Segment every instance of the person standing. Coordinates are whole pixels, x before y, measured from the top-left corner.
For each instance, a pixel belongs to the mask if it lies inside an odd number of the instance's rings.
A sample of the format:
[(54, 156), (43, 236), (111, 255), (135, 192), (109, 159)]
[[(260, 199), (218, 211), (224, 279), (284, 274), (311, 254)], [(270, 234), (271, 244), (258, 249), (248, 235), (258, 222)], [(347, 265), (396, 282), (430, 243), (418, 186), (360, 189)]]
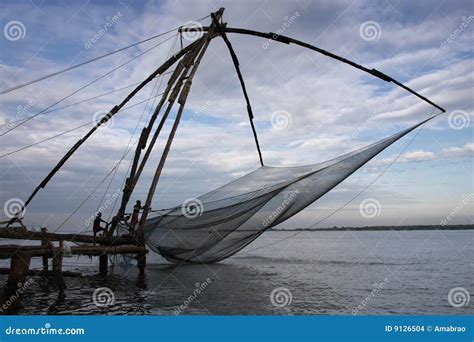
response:
[[(95, 238), (97, 234), (98, 233), (102, 231), (104, 236), (105, 235), (107, 234), (107, 228), (108, 223), (104, 220), (102, 218), (102, 213), (100, 212), (98, 212), (93, 222), (93, 233)], [(106, 225), (106, 227), (102, 227), (101, 224), (101, 223), (105, 223)]]
[(140, 200), (137, 200), (135, 205), (134, 205), (131, 219), (130, 228), (130, 233), (133, 234), (136, 224), (138, 223), (140, 210), (144, 208), (142, 206)]

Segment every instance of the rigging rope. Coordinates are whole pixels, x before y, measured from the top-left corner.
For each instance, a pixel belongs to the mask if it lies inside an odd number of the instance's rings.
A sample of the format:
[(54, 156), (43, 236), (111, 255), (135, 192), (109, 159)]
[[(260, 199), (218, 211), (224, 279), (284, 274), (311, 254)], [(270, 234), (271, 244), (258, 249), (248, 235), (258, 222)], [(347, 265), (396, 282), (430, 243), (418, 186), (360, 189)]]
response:
[[(126, 148), (125, 147), (124, 154), (126, 150), (130, 145), (135, 135), (139, 125), (145, 113), (149, 103), (152, 98), (153, 101), (150, 107), (148, 116), (147, 121), (149, 117), (157, 96), (152, 96), (156, 88), (158, 93), (160, 91), (163, 80), (161, 76), (159, 84), (157, 79), (153, 88), (150, 94), (150, 96), (145, 106), (144, 107), (139, 119), (130, 138)], [(97, 211), (100, 207), (100, 205), (103, 201), (107, 192), (115, 178), (118, 168), (114, 172), (110, 181), (99, 203), (99, 208), (98, 206)], [(176, 34), (175, 39), (166, 58), (167, 60), (171, 55), (177, 42), (178, 34)], [(108, 221), (111, 219), (116, 203), (118, 199), (118, 195), (114, 202), (114, 207), (113, 205), (111, 212), (110, 210)], [(130, 165), (128, 169), (129, 170), (131, 166), (132, 161), (130, 161)], [(158, 89), (157, 86), (158, 85)]]
[[(99, 183), (79, 205), (79, 206), (74, 209), (71, 214), (66, 217), (64, 221), (55, 229), (55, 233), (57, 231), (66, 224), (75, 213), (85, 204), (100, 187), (106, 180), (109, 176), (113, 174), (111, 180), (108, 184), (104, 193), (100, 201), (96, 211), (97, 213), (103, 200), (113, 180), (120, 165), (124, 159), (133, 148), (135, 146), (138, 144), (139, 138), (133, 146), (130, 146), (131, 142), (141, 120), (146, 110), (146, 105), (138, 121), (134, 131), (121, 158)], [(149, 98), (140, 103), (147, 102), (147, 103), (153, 98), (155, 98), (163, 94), (160, 94), (153, 96), (153, 92), (156, 86), (156, 84), (152, 91)], [(172, 52), (176, 42), (176, 38), (173, 44), (171, 50)], [(163, 79), (162, 77), (161, 79), (160, 86)], [(158, 84), (158, 78), (156, 82)]]
[[(68, 216), (66, 218), (53, 232), (53, 233), (58, 231), (64, 224), (68, 222), (71, 217), (81, 208), (105, 181), (119, 165), (124, 157), (122, 157), (116, 164), (107, 174), (93, 190), (94, 191), (90, 192), (88, 196), (82, 201), (78, 207), (74, 209), (72, 213)], [(129, 149), (126, 154), (128, 154), (131, 150), (132, 149)]]
[[(71, 129), (67, 130), (45, 139), (31, 144), (18, 149), (7, 153), (3, 155), (0, 155), (0, 159), (7, 156), (24, 150), (55, 138), (77, 130), (90, 124), (95, 124), (95, 121), (91, 121), (86, 123), (85, 123)], [(140, 101), (124, 108), (118, 111), (117, 113), (122, 112), (139, 105), (145, 102), (149, 101), (149, 99), (145, 99), (145, 100)], [(153, 98), (159, 97), (159, 96), (163, 95), (163, 92), (152, 97)]]
[[(5, 89), (0, 91), (0, 95), (2, 95), (10, 92), (44, 80), (58, 75), (96, 61), (109, 56), (136, 46), (149, 41), (160, 37), (182, 28), (184, 26), (179, 26), (165, 32), (145, 39), (135, 43), (105, 54), (80, 63), (66, 68), (52, 73), (38, 78), (10, 88)], [(201, 21), (209, 17), (211, 15), (207, 15), (194, 21)]]
[(136, 59), (151, 51), (172, 38), (172, 36), (137, 55), (130, 59), (125, 62), (117, 67), (116, 67), (92, 81), (81, 87), (60, 100), (51, 105), (45, 109), (29, 117), (24, 121), (0, 134), (2, 136), (24, 124), (37, 116), (42, 114), (56, 105), (71, 97), (86, 88), (109, 75)]
[[(383, 169), (381, 173), (377, 175), (374, 179), (363, 188), (359, 192), (346, 202), (328, 215), (307, 227), (310, 229), (326, 220), (342, 210), (343, 209), (362, 194), (367, 190), (394, 164), (413, 142), (419, 134), (424, 128), (425, 124), (423, 124), (416, 132), (412, 138), (389, 164)], [(282, 242), (290, 239), (304, 232), (299, 230), (298, 232), (286, 237), (268, 244), (245, 251), (241, 254), (245, 254), (271, 246), (275, 245)], [(437, 116), (443, 113), (441, 110), (436, 116)], [(432, 109), (431, 116), (435, 109), (435, 108)]]
[(101, 125), (106, 122), (118, 112), (123, 106), (160, 73), (164, 72), (172, 66), (178, 60), (184, 55), (196, 47), (197, 42), (195, 42), (190, 44), (182, 50), (181, 50), (166, 61), (152, 73), (139, 85), (122, 100), (120, 104), (116, 105), (80, 139), (69, 150), (56, 165), (33, 191), (23, 205), (11, 219), (10, 224), (18, 220), (18, 216), (23, 212), (26, 207), (33, 199), (40, 190), (44, 188), (47, 184), (68, 160)]
[[(141, 81), (140, 81), (117, 89), (94, 96), (74, 103), (50, 110), (44, 112), (40, 115), (46, 114), (57, 111), (67, 108), (73, 107), (73, 106), (99, 98), (100, 98), (113, 93), (118, 92), (137, 85), (141, 83)], [(0, 127), (2, 127), (7, 126), (17, 122), (20, 122), (25, 120), (28, 118), (21, 118), (23, 119), (14, 120), (7, 122), (9, 123), (1, 124)], [(166, 72), (155, 77), (158, 78), (167, 75), (173, 72), (173, 69), (172, 71)]]

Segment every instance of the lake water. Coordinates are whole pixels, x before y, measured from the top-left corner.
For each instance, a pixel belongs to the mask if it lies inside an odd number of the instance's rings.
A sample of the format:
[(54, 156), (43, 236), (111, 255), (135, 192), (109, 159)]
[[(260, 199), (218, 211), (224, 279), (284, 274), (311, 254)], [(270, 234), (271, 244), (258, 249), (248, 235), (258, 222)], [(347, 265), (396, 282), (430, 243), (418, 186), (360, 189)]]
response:
[[(97, 271), (96, 260), (70, 258), (65, 260), (66, 268), (87, 274), (79, 278), (66, 278), (66, 300), (56, 303), (57, 292), (53, 278), (31, 277), (35, 281), (26, 289), (23, 301), (24, 308), (18, 310), (18, 314), (145, 314), (172, 315), (176, 314), (231, 315), (265, 314), (276, 315), (337, 315), (410, 314), (433, 315), (440, 314), (459, 315), (474, 314), (473, 299), (467, 306), (453, 307), (448, 300), (448, 294), (452, 288), (463, 287), (474, 296), (473, 262), (474, 258), (473, 231), (458, 231), (304, 232), (290, 238), (292, 232), (267, 232), (236, 256), (219, 263), (207, 265), (170, 265), (157, 256), (148, 259), (154, 264), (148, 265), (145, 278), (139, 277), (136, 267), (114, 265), (107, 277), (93, 274)], [(98, 287), (108, 287), (111, 291), (100, 289), (94, 304), (93, 293)], [(7, 281), (4, 274), (1, 281)], [(269, 244), (273, 245), (255, 250)]]

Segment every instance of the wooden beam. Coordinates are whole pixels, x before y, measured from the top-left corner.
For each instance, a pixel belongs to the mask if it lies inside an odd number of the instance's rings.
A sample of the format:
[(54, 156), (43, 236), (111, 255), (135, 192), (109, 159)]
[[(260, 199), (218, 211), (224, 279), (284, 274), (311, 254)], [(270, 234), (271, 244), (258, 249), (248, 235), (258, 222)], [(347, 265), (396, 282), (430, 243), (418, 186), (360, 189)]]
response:
[(70, 148), (70, 149), (61, 159), (57, 164), (33, 191), (25, 202), (25, 203), (10, 221), (9, 224), (14, 223), (39, 191), (39, 190), (44, 188), (50, 180), (76, 151), (102, 124), (106, 122), (117, 113), (125, 104), (158, 75), (162, 74), (184, 55), (189, 51), (193, 49), (195, 42), (192, 43), (172, 56), (152, 73), (130, 93), (127, 96), (121, 103), (113, 107), (101, 120)]
[[(50, 270), (46, 271), (40, 270), (28, 270), (27, 275), (30, 276), (57, 276), (54, 272)], [(63, 270), (62, 273), (63, 277), (80, 277), (83, 275), (82, 274), (78, 272), (68, 271)], [(0, 274), (8, 275), (10, 272), (10, 268), (0, 268)]]
[[(133, 246), (79, 246), (75, 247), (71, 247), (71, 255), (78, 255), (99, 256), (103, 254), (111, 255), (116, 254), (126, 254), (147, 253), (147, 249), (145, 247)], [(52, 258), (54, 254), (59, 248), (55, 247), (51, 250), (50, 248), (44, 248), (40, 246), (32, 246), (10, 245), (2, 245), (0, 248), (0, 259), (8, 259), (18, 253), (26, 253), (32, 257), (38, 257), (47, 256)]]
[(224, 41), (231, 55), (232, 60), (237, 73), (243, 94), (246, 102), (248, 115), (256, 146), (259, 158), (260, 163), (263, 168), (264, 164), (259, 142), (255, 126), (253, 121), (254, 117), (253, 112), (250, 101), (247, 91), (245, 83), (241, 72), (240, 65), (238, 58), (227, 36), (223, 27), (220, 23), (216, 16), (213, 13), (211, 16), (215, 25), (217, 29)]
[(4, 229), (0, 229), (0, 238), (9, 239), (36, 240), (42, 241), (46, 239), (50, 241), (58, 241), (62, 240), (67, 241), (85, 243), (91, 243), (95, 244), (112, 246), (125, 245), (136, 245), (136, 240), (132, 237), (94, 237), (90, 235), (80, 234), (71, 234), (49, 233), (38, 232), (21, 230), (17, 229), (6, 228)]
[[(156, 189), (159, 180), (175, 135), (177, 129), (179, 125), (184, 108), (192, 83), (193, 78), (195, 74), (215, 32), (216, 28), (214, 23), (212, 23), (209, 31), (200, 38), (197, 42), (196, 48), (190, 51), (183, 57), (183, 61), (185, 68), (185, 73), (189, 70), (189, 74), (186, 78), (185, 82), (179, 93), (178, 102), (180, 105), (159, 162), (154, 174), (152, 182), (148, 192), (143, 211), (136, 234), (138, 240), (144, 247), (144, 227)], [(137, 257), (137, 266), (143, 274), (146, 263), (145, 255), (140, 253)], [(216, 20), (220, 20), (225, 8), (220, 8), (213, 16)], [(173, 101), (178, 92), (174, 92), (169, 98)]]
[[(277, 33), (269, 32), (269, 33), (246, 29), (236, 28), (224, 27), (225, 33), (234, 33), (255, 36), (279, 42), (285, 44), (294, 44), (314, 51), (326, 56), (334, 59), (370, 74), (378, 78), (387, 82), (391, 82), (402, 88), (438, 109), (444, 113), (446, 110), (429, 99), (398, 81), (378, 70), (365, 67), (345, 58), (315, 46), (296, 39), (291, 38)], [(189, 28), (183, 27), (178, 30), (179, 32), (194, 31), (207, 31), (211, 29), (211, 27), (202, 27), (197, 28), (195, 27)]]

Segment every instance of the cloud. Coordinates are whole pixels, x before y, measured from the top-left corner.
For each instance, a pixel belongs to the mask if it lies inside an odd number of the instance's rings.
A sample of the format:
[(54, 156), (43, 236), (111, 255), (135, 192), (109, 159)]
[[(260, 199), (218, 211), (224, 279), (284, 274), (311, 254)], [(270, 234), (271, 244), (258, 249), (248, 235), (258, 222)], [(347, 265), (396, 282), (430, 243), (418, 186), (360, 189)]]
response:
[(402, 154), (399, 159), (400, 163), (411, 162), (416, 162), (420, 161), (433, 160), (434, 156), (433, 152), (431, 152), (419, 150), (420, 151), (415, 151)]
[[(233, 34), (228, 34), (239, 58), (252, 105), (265, 163), (271, 166), (299, 165), (320, 162), (374, 142), (425, 118), (432, 108), (403, 90), (327, 57), (295, 46), (273, 42), (264, 48), (265, 40)], [(297, 10), (300, 14), (284, 33), (340, 54), (366, 66), (380, 69), (451, 110), (472, 111), (473, 60), (470, 54), (472, 37), (467, 30), (442, 50), (439, 45), (457, 28), (460, 16), (467, 11), (467, 4), (439, 3), (439, 12), (414, 4), (397, 4), (397, 12), (383, 4), (346, 1), (293, 2), (281, 1), (276, 3), (222, 1), (228, 25), (265, 31), (277, 31)], [(6, 88), (116, 49), (205, 15), (219, 7), (206, 1), (192, 1), (183, 6), (174, 1), (150, 2), (126, 8), (118, 4), (89, 3), (82, 8), (42, 4), (42, 15), (31, 9), (32, 3), (4, 5), (6, 17), (16, 17), (20, 12), (27, 29), (25, 40), (16, 42), (0, 41), (2, 56), (0, 72), (0, 88)], [(210, 190), (258, 167), (259, 163), (241, 89), (227, 49), (221, 39), (215, 38), (196, 75), (183, 118), (160, 181), (154, 206), (165, 207)], [(132, 148), (153, 107), (152, 101), (117, 114), (112, 128), (100, 130), (72, 157), (31, 206), (30, 213), (71, 212), (120, 160), (127, 147)], [(60, 76), (2, 96), (0, 117), (8, 121), (18, 117), (18, 107), (33, 102), (26, 115), (34, 114), (115, 67), (151, 47), (158, 39)], [(70, 133), (3, 159), (0, 167), (2, 198), (26, 197), (63, 155), (85, 133), (85, 129)], [(2, 154), (49, 137), (91, 120), (96, 111), (113, 108), (133, 88), (129, 88), (92, 101), (40, 116), (1, 138)], [(128, 64), (60, 104), (65, 105), (141, 81), (168, 57), (174, 42), (174, 52), (180, 47), (177, 37)], [(138, 199), (145, 196), (174, 116), (173, 110), (134, 194)], [(450, 136), (441, 146), (451, 146), (470, 137), (466, 130), (457, 132), (454, 137), (446, 121), (439, 120), (429, 124), (437, 127), (436, 138)], [(383, 30), (379, 41), (367, 42), (359, 36), (359, 26), (367, 20), (376, 20)], [(401, 156), (399, 164), (433, 160), (438, 152), (425, 146)], [(107, 17), (115, 14), (119, 9), (124, 15), (90, 48), (85, 50), (84, 45), (102, 27)], [(271, 127), (271, 114), (279, 109), (291, 114), (291, 126), (280, 131)], [(121, 188), (134, 150), (125, 156), (110, 188)], [(89, 217), (106, 188), (109, 178), (76, 217)], [(144, 88), (129, 104), (144, 100), (157, 93), (161, 79)], [(395, 150), (391, 150), (370, 165), (387, 164)], [(460, 157), (462, 153), (446, 147), (443, 156)], [(69, 18), (68, 24), (62, 24), (53, 18)], [(161, 89), (167, 84), (164, 77)]]
[(474, 142), (470, 142), (461, 147), (452, 147), (443, 149), (442, 154), (446, 157), (465, 157), (472, 156), (474, 153)]
[[(416, 162), (429, 161), (435, 159), (434, 153), (429, 151), (418, 150), (418, 151), (407, 152), (402, 154), (396, 159), (395, 163), (409, 163)], [(388, 158), (380, 159), (373, 163), (373, 165), (385, 165), (390, 164), (394, 161), (397, 156), (393, 156)]]

